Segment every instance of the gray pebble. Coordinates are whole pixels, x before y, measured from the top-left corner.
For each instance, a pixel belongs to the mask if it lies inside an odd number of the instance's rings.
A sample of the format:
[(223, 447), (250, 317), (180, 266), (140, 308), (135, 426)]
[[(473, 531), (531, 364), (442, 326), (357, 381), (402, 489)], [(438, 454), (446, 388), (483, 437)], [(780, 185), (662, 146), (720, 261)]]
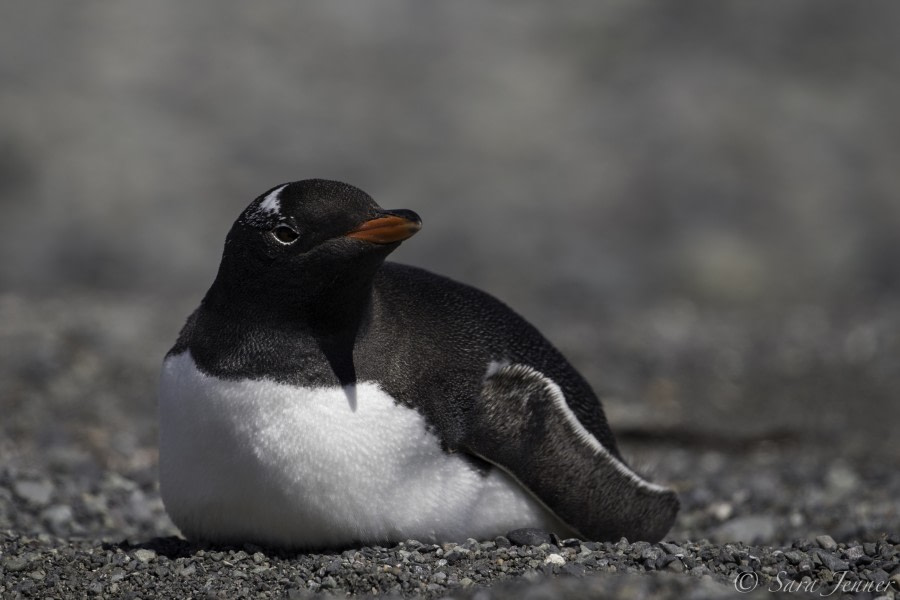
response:
[(150, 549), (142, 549), (144, 548), (134, 551), (134, 558), (143, 563), (148, 563), (157, 558), (157, 554), (154, 550)]
[(545, 543), (549, 545), (552, 541), (549, 533), (542, 530), (531, 528), (523, 528), (508, 532), (505, 536), (512, 545), (521, 546), (537, 546)]
[(471, 555), (471, 551), (467, 549), (460, 546), (456, 546), (444, 555), (444, 559), (446, 560), (448, 564), (454, 564), (462, 560), (467, 558)]
[(12, 555), (14, 556), (5, 556), (0, 564), (6, 571), (13, 572), (17, 572), (25, 570), (28, 566), (30, 562), (27, 556), (23, 555), (18, 556)]
[(676, 554), (674, 555), (683, 554), (684, 550), (676, 544), (669, 542), (660, 542), (659, 545), (663, 550), (669, 554)]
[(821, 535), (816, 537), (816, 541), (820, 547), (828, 551), (833, 551), (837, 549), (837, 544), (831, 536), (827, 535)]
[(822, 564), (833, 572), (844, 571), (848, 570), (850, 567), (849, 563), (828, 552), (817, 549), (814, 552), (814, 556), (818, 557)]
[(18, 498), (36, 507), (43, 507), (48, 505), (53, 495), (55, 488), (52, 482), (44, 479), (45, 480), (32, 481), (28, 480), (16, 481), (13, 485), (13, 491)]

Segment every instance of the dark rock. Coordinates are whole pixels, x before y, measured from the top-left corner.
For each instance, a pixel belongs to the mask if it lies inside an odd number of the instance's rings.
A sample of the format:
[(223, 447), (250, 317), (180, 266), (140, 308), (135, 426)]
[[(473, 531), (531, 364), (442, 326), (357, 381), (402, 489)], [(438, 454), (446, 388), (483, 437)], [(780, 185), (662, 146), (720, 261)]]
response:
[(673, 560), (668, 561), (666, 565), (666, 570), (671, 572), (680, 573), (684, 572), (686, 565), (678, 558), (673, 555), (670, 555)]
[(833, 572), (844, 571), (848, 570), (850, 567), (849, 563), (826, 551), (817, 549), (813, 553), (821, 562), (821, 563)]
[(451, 550), (444, 555), (444, 559), (450, 564), (454, 564), (460, 561), (467, 558), (471, 555), (471, 551), (468, 550), (460, 546), (456, 546)]
[(325, 568), (325, 573), (331, 575), (335, 574), (340, 572), (342, 568), (342, 561), (339, 559), (333, 559)]
[(531, 528), (523, 528), (508, 532), (506, 537), (512, 545), (521, 546), (537, 546), (545, 543), (550, 544), (552, 541), (549, 533), (542, 530)]

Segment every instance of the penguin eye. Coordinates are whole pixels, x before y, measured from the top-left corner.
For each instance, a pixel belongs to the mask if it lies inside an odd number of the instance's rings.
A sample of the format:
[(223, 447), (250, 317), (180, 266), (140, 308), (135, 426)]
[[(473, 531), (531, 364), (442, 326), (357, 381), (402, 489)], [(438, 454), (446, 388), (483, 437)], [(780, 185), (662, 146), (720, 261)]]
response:
[(289, 227), (284, 225), (280, 225), (272, 230), (271, 233), (280, 243), (286, 244), (290, 244), (298, 239), (299, 235), (296, 231)]

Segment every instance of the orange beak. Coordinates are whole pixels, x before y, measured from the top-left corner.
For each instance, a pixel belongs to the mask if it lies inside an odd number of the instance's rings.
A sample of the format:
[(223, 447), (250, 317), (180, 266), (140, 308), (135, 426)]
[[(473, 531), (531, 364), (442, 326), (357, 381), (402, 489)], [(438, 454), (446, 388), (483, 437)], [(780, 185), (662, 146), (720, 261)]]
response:
[(346, 237), (362, 240), (377, 244), (388, 244), (405, 240), (409, 238), (421, 229), (422, 225), (421, 220), (413, 211), (402, 210), (404, 211), (393, 211), (385, 216), (378, 217), (365, 222), (355, 229), (347, 233)]

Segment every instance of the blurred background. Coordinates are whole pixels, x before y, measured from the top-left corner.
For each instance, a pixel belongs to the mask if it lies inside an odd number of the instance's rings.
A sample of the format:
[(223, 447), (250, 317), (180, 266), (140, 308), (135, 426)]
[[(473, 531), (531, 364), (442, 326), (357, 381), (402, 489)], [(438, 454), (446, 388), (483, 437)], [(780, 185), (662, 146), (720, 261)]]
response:
[[(22, 0), (0, 5), (0, 413), (0, 447), (6, 464), (41, 470), (45, 463), (128, 474), (152, 497), (155, 459), (155, 382), (161, 358), (214, 277), (226, 230), (249, 201), (277, 183), (312, 177), (339, 179), (363, 188), (386, 208), (411, 208), (423, 216), (424, 230), (393, 255), (395, 260), (424, 267), (492, 292), (534, 322), (582, 370), (601, 395), (624, 446), (672, 482), (671, 455), (688, 465), (674, 476), (683, 493), (704, 485), (705, 474), (762, 447), (774, 462), (806, 456), (824, 484), (853, 489), (870, 463), (897, 478), (900, 380), (900, 197), (900, 4), (888, 1), (763, 3), (720, 1), (490, 2), (417, 3), (413, 0), (245, 3), (234, 1), (41, 3)], [(698, 511), (718, 494), (708, 491), (694, 498)]]

